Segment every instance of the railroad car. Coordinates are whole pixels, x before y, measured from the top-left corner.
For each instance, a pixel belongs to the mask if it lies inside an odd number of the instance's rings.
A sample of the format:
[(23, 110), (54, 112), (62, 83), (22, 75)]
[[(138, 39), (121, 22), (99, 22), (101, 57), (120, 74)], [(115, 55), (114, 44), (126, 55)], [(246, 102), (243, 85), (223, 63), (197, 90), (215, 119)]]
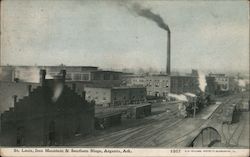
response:
[(237, 122), (238, 122), (239, 118), (239, 114), (240, 112), (238, 111), (237, 106), (236, 104), (232, 104), (228, 106), (226, 106), (224, 107), (222, 115), (222, 123), (225, 124), (231, 124)]

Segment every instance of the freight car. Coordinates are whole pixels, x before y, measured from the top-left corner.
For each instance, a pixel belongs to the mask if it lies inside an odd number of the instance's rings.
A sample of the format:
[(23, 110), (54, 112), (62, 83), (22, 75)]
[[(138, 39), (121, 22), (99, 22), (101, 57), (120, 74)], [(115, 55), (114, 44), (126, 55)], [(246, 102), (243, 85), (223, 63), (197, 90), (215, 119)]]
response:
[(225, 124), (230, 124), (238, 122), (239, 120), (240, 113), (238, 109), (237, 110), (237, 106), (236, 104), (232, 104), (228, 106), (227, 106), (223, 109), (222, 118), (222, 122), (223, 124), (227, 123)]

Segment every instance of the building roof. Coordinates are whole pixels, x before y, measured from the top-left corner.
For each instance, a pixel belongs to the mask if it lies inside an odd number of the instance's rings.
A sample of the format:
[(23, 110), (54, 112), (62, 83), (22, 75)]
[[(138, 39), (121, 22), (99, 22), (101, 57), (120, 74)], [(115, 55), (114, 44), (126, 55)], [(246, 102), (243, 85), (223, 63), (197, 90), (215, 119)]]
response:
[(120, 73), (120, 74), (124, 72), (117, 71), (105, 70), (94, 70), (96, 71), (92, 71), (92, 73)]
[(121, 114), (124, 109), (124, 108), (107, 107), (97, 107), (96, 105), (95, 110), (95, 117), (98, 118), (102, 118), (109, 117), (115, 115)]
[(143, 103), (139, 104), (134, 104), (128, 105), (128, 107), (137, 108), (147, 106), (153, 106), (149, 103)]

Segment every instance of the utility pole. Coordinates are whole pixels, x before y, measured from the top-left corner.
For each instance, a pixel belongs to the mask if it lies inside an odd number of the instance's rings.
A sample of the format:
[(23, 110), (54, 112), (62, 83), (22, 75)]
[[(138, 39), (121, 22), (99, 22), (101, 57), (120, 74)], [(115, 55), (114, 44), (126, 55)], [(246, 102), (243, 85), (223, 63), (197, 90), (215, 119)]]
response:
[(196, 112), (196, 108), (197, 104), (196, 103), (197, 100), (198, 99), (194, 98), (195, 102), (194, 100), (194, 105), (193, 110), (194, 108), (193, 113), (193, 118), (195, 118)]

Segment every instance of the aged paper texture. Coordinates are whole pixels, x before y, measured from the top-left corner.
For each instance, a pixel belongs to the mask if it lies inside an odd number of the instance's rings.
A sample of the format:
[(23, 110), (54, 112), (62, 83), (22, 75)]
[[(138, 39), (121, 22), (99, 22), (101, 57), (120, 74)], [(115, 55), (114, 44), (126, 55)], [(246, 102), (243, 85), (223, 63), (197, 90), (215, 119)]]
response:
[(0, 83), (0, 156), (249, 156), (249, 1), (245, 0), (234, 1), (228, 0), (215, 1), (197, 0), (192, 1), (184, 0), (1, 0)]

